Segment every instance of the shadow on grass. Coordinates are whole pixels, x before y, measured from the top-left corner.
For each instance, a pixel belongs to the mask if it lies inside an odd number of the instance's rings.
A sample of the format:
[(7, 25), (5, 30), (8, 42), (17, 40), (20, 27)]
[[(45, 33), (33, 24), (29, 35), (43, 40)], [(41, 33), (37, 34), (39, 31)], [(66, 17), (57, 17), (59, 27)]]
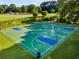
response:
[(32, 56), (29, 52), (23, 49), (17, 45), (16, 45), (12, 46), (12, 47), (1, 51), (0, 54), (0, 59), (36, 59), (36, 58)]

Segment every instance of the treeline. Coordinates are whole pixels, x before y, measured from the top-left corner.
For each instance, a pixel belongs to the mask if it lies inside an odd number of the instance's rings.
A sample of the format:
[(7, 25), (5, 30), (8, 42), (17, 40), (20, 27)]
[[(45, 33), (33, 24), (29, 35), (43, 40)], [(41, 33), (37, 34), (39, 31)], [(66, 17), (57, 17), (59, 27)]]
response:
[(40, 13), (42, 11), (47, 11), (53, 13), (51, 12), (56, 12), (57, 10), (57, 2), (53, 1), (50, 1), (46, 2), (41, 3), (41, 5), (39, 6), (37, 6), (33, 4), (27, 6), (25, 5), (20, 6), (22, 7), (18, 7), (14, 4), (10, 4), (9, 6), (5, 4), (6, 5), (0, 5), (0, 13), (32, 13), (34, 11), (38, 11)]
[(6, 5), (0, 5), (0, 13), (32, 13), (32, 10), (36, 8), (40, 8), (41, 10), (41, 7), (36, 7), (36, 6), (32, 4), (28, 6), (23, 5), (20, 7), (16, 7), (16, 5), (14, 4), (10, 4), (10, 6)]

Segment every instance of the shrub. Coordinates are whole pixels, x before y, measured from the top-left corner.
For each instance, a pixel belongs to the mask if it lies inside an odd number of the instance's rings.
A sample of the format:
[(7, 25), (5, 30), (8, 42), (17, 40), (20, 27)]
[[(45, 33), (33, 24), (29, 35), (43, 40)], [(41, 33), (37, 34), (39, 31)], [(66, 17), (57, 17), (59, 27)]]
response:
[(57, 16), (53, 16), (49, 18), (52, 20), (56, 20), (57, 18)]
[(35, 18), (37, 18), (38, 14), (38, 12), (33, 12), (34, 19)]
[(43, 21), (51, 21), (50, 17), (45, 17), (44, 16)]
[(42, 13), (40, 13), (44, 16), (45, 16), (49, 13), (46, 11), (42, 11)]
[(51, 9), (51, 13), (55, 13), (55, 10), (53, 9)]

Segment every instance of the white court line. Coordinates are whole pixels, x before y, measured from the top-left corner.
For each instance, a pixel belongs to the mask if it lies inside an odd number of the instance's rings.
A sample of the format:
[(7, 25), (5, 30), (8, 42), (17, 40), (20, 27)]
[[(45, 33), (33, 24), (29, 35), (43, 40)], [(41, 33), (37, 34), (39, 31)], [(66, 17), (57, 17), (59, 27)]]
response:
[(35, 48), (33, 44), (34, 40), (32, 40), (32, 44), (31, 44), (35, 51), (39, 52), (37, 48)]
[(51, 46), (51, 47), (47, 49), (47, 50), (42, 53), (42, 55), (43, 55), (53, 47), (55, 46)]

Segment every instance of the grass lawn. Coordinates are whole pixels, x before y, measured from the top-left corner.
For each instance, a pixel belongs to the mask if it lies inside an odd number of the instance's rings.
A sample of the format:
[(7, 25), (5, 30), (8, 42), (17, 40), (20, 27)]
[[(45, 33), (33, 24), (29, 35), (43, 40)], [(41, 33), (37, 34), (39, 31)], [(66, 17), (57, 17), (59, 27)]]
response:
[(0, 14), (0, 21), (4, 21), (11, 20), (15, 20), (19, 18), (32, 17), (32, 15), (31, 14), (27, 15), (18, 15), (14, 14), (16, 15), (10, 14)]
[(7, 37), (3, 34), (0, 32), (0, 50), (2, 50), (10, 47), (15, 44), (11, 39)]
[[(15, 15), (11, 14), (0, 14), (0, 21), (5, 21), (10, 20), (14, 20), (27, 17), (33, 17), (32, 14), (20, 15), (13, 14)], [(48, 14), (47, 16), (51, 17), (52, 16), (57, 15), (55, 14)], [(42, 16), (40, 13), (38, 16)]]

